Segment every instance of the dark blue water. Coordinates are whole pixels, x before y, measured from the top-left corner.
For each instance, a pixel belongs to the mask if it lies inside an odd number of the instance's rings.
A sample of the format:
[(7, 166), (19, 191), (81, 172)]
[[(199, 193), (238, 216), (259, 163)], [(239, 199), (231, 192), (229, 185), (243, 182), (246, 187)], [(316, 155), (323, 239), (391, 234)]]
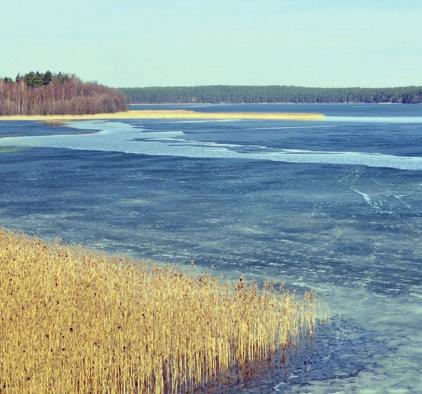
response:
[[(255, 379), (230, 389), (234, 392), (361, 392), (366, 389), (375, 392), (417, 392), (422, 390), (419, 370), (421, 361), (422, 235), (422, 107), (393, 105), (348, 106), (344, 105), (247, 105), (243, 106), (196, 106), (195, 111), (285, 111), (322, 112), (331, 116), (319, 122), (275, 121), (164, 121), (75, 122), (59, 127), (27, 122), (0, 122), (0, 223), (7, 228), (21, 230), (47, 238), (59, 236), (66, 240), (101, 249), (188, 267), (193, 260), (197, 267), (235, 277), (241, 273), (257, 280), (267, 277), (281, 279), (298, 292), (313, 287), (330, 303), (332, 320), (320, 329), (313, 343), (306, 343), (283, 369), (267, 369)], [(3, 147), (18, 147), (16, 151), (2, 151)]]

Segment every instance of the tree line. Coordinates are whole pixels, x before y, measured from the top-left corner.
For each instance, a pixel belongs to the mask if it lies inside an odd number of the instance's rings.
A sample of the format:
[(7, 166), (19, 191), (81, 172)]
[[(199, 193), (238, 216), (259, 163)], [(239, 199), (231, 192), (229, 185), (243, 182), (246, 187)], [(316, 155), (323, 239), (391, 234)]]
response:
[(221, 85), (217, 86), (169, 87), (120, 88), (120, 91), (128, 97), (129, 102), (134, 103), (223, 103), (404, 103), (408, 104), (415, 103), (422, 103), (422, 86), (417, 86), (386, 88), (317, 88), (290, 86), (236, 86)]
[(73, 74), (59, 73), (33, 71), (23, 75), (18, 74), (14, 79), (8, 77), (0, 78), (0, 115), (49, 115), (107, 113), (127, 110), (126, 97), (118, 90), (104, 86), (94, 82), (83, 82)]

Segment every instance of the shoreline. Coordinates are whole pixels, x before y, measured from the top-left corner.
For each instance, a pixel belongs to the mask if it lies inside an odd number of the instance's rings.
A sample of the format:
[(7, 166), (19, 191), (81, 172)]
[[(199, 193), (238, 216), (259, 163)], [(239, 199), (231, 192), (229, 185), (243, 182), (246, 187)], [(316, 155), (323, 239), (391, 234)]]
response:
[(224, 112), (204, 113), (186, 110), (130, 110), (126, 112), (75, 115), (16, 115), (0, 116), (0, 121), (42, 121), (46, 122), (80, 120), (103, 120), (146, 119), (183, 119), (212, 120), (216, 119), (225, 120), (302, 120), (317, 121), (325, 119), (325, 115), (318, 113), (265, 113), (247, 112), (243, 113), (237, 112)]
[(290, 105), (332, 105), (405, 105), (403, 106), (412, 105), (422, 105), (422, 103), (407, 103), (385, 102), (376, 102), (370, 103), (362, 101), (363, 102), (358, 101), (354, 102), (350, 101), (350, 102), (288, 102), (220, 102), (216, 103), (210, 102), (174, 102), (152, 103), (129, 103), (128, 106), (168, 106), (170, 105), (177, 106), (214, 105), (212, 106), (225, 105)]

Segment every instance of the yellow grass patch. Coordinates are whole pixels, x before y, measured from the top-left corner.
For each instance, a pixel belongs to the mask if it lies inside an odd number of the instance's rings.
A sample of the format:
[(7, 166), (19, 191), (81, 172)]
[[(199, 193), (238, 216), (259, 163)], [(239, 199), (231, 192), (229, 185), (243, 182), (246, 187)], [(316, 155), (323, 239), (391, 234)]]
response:
[(0, 230), (0, 393), (7, 393), (155, 393), (189, 391), (225, 377), (234, 366), (240, 370), (266, 359), (277, 351), (293, 344), (302, 335), (312, 334), (315, 326), (315, 296), (307, 293), (303, 299), (298, 299), (286, 291), (277, 293), (268, 283), (262, 290), (241, 280), (235, 284), (224, 283), (211, 276), (190, 277), (170, 268), (149, 267), (143, 263), (102, 255), (57, 243), (49, 243)]
[(322, 114), (314, 113), (259, 113), (247, 112), (241, 113), (229, 112), (211, 113), (197, 112), (186, 110), (133, 110), (124, 112), (97, 114), (77, 115), (32, 115), (0, 116), (0, 120), (19, 121), (50, 121), (91, 120), (130, 119), (195, 119), (200, 120), (211, 119), (223, 119), (260, 120), (310, 120), (308, 121), (322, 120), (326, 117)]

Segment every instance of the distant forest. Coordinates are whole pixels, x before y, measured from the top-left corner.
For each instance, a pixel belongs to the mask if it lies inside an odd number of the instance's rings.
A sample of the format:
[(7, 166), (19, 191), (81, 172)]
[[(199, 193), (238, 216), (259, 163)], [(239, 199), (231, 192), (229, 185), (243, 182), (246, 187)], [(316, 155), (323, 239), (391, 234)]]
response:
[(123, 88), (119, 90), (128, 97), (129, 102), (134, 103), (235, 103), (402, 103), (411, 104), (422, 103), (422, 86), (399, 87), (393, 88), (315, 88), (288, 86), (222, 86), (167, 87)]
[(108, 113), (127, 110), (126, 97), (116, 89), (110, 88), (93, 82), (85, 83), (74, 75), (62, 73), (54, 74), (48, 71), (44, 73), (38, 72), (32, 72), (22, 75), (18, 75), (13, 79), (8, 77), (0, 78), (0, 115), (32, 115), (77, 114)]

